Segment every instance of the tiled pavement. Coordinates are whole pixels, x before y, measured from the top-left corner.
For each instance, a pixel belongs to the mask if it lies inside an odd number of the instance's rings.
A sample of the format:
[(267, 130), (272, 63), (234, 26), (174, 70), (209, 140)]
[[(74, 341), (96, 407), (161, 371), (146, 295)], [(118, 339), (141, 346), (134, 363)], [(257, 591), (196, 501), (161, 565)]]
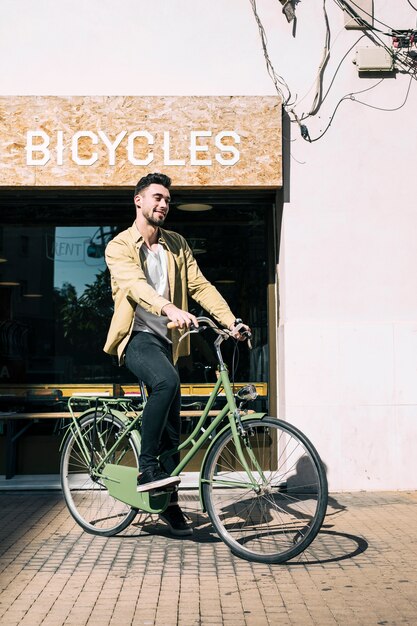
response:
[(29, 626), (140, 625), (182, 626), (206, 624), (246, 625), (293, 624), (302, 626), (311, 624), (378, 625), (417, 624), (417, 492), (335, 494), (332, 498), (324, 528), (309, 551), (296, 561), (283, 565), (270, 566), (250, 563), (234, 557), (213, 532), (207, 518), (200, 513), (196, 491), (183, 492), (182, 501), (196, 525), (194, 537), (185, 539), (172, 538), (163, 524), (149, 518), (144, 528), (135, 522), (120, 537), (105, 539), (86, 534), (71, 520), (59, 491), (2, 491), (0, 495), (0, 624)]

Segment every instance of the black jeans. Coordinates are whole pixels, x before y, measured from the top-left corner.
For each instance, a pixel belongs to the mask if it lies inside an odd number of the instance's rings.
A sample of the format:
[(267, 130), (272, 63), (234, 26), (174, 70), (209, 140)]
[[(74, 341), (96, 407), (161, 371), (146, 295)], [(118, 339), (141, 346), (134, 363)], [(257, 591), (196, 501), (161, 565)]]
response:
[[(129, 370), (140, 380), (144, 382), (148, 390), (148, 399), (143, 412), (141, 435), (141, 451), (139, 459), (140, 472), (158, 464), (157, 457), (163, 452), (178, 446), (179, 442), (181, 425), (180, 410), (181, 405), (180, 384), (178, 369), (173, 365), (171, 346), (162, 338), (147, 332), (137, 332), (132, 334), (126, 350), (125, 362)], [(179, 452), (164, 461), (163, 468), (169, 475), (179, 462)]]

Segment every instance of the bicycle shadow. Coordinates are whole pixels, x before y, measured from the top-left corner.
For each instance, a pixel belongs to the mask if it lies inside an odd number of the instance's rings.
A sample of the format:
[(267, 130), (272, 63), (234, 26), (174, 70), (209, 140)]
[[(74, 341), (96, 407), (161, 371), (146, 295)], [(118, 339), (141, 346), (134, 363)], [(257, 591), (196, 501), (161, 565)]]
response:
[[(349, 510), (347, 506), (339, 502), (333, 494), (328, 499), (327, 511), (322, 527), (313, 542), (305, 551), (287, 563), (291, 565), (310, 565), (330, 563), (354, 558), (366, 551), (369, 543), (362, 537), (332, 529), (334, 526), (333, 519)], [(276, 501), (271, 499), (271, 512), (276, 506), (282, 516), (286, 516), (300, 523), (298, 533), (302, 534), (313, 516), (308, 511), (309, 500), (314, 499), (315, 493), (301, 493), (309, 485), (314, 485), (316, 481), (315, 471), (308, 457), (299, 458), (292, 475), (288, 477), (284, 488), (275, 495)], [(186, 500), (181, 503), (190, 518), (194, 533), (189, 537), (176, 537), (172, 535), (166, 525), (156, 517), (148, 515), (147, 518), (132, 524), (141, 528), (141, 532), (151, 536), (159, 536), (172, 540), (178, 540), (202, 544), (222, 543), (208, 517), (198, 510), (198, 497), (193, 503)], [(257, 528), (263, 523), (267, 525), (274, 521), (274, 515), (263, 510), (263, 519), (256, 519), (253, 514), (255, 497), (223, 506), (222, 511), (235, 530), (248, 524), (248, 511), (252, 511), (250, 522), (254, 532), (249, 534), (247, 542), (256, 537)], [(282, 533), (275, 515), (276, 530), (277, 534)], [(292, 494), (296, 494), (296, 498), (292, 500)]]
[[(293, 559), (281, 565), (295, 566), (320, 565), (352, 559), (362, 554), (368, 549), (369, 545), (365, 538), (349, 533), (329, 529), (325, 523), (313, 542), (305, 551)], [(140, 534), (128, 534), (129, 537), (160, 537), (172, 541), (184, 541), (201, 545), (222, 544), (222, 540), (218, 536), (207, 515), (197, 511), (186, 511), (190, 518), (190, 522), (194, 531), (192, 536), (182, 537), (173, 536), (165, 524), (149, 516), (144, 524), (133, 522), (132, 526), (140, 527)], [(331, 499), (338, 506), (337, 499)], [(343, 505), (341, 510), (348, 509)]]
[(352, 559), (362, 554), (368, 549), (369, 545), (366, 539), (353, 534), (327, 530), (322, 528), (313, 542), (304, 552), (294, 559), (288, 562), (289, 565), (299, 566), (314, 565), (320, 565)]

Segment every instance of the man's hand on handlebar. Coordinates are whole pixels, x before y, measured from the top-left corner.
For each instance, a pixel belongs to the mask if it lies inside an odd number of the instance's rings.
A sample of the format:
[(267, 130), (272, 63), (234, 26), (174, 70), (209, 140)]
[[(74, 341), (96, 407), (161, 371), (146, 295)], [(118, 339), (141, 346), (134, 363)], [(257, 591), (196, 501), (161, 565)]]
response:
[(162, 309), (163, 315), (167, 316), (170, 321), (174, 323), (177, 328), (188, 328), (192, 325), (198, 328), (198, 321), (196, 317), (190, 313), (175, 306), (175, 305), (171, 303), (166, 305)]
[(232, 337), (240, 341), (244, 341), (251, 338), (251, 330), (249, 326), (245, 324), (240, 320), (236, 320), (229, 328), (231, 332)]
[[(198, 332), (197, 329), (205, 330), (210, 327), (219, 334), (226, 334), (226, 338), (230, 336), (239, 341), (247, 341), (249, 349), (252, 346), (250, 340), (252, 335), (250, 327), (238, 319), (229, 327), (228, 331), (222, 331), (210, 318), (202, 317), (198, 318), (186, 311), (180, 309), (171, 303), (163, 307), (162, 312), (170, 320), (167, 325), (169, 329), (178, 328), (185, 328), (189, 331), (180, 338), (182, 339), (191, 332)], [(199, 322), (203, 322), (203, 326), (199, 326)]]

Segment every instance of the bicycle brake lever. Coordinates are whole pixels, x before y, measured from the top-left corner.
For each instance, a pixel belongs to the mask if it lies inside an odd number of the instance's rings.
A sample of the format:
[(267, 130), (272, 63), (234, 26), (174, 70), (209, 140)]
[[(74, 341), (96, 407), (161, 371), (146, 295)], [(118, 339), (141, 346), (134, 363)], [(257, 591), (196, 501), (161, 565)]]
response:
[(252, 350), (252, 345), (251, 340), (252, 334), (249, 332), (244, 332), (246, 333), (242, 333), (242, 334), (246, 340), (247, 344), (249, 350)]
[[(252, 339), (252, 334), (249, 330), (245, 330), (240, 333), (242, 337), (243, 337), (246, 339), (248, 348), (251, 350), (252, 348), (251, 337)], [(241, 321), (240, 323), (236, 325), (236, 329), (239, 330), (242, 325), (243, 327), (243, 323)]]

